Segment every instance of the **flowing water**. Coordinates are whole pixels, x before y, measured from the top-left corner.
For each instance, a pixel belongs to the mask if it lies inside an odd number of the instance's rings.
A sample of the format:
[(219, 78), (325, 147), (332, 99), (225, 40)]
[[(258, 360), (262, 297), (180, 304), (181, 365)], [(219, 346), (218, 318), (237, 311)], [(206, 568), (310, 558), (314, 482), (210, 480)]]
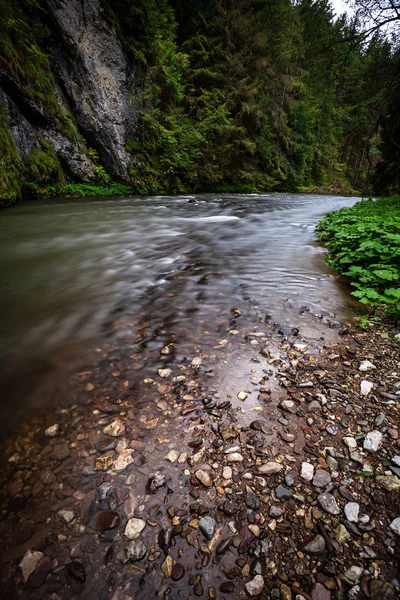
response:
[[(25, 392), (19, 388), (25, 382), (32, 386), (34, 371), (52, 368), (58, 354), (71, 347), (73, 356), (80, 344), (95, 344), (104, 335), (114, 335), (112, 324), (121, 315), (136, 320), (137, 329), (144, 323), (162, 327), (171, 322), (187, 342), (194, 344), (199, 324), (215, 325), (219, 318), (228, 318), (232, 307), (250, 307), (261, 318), (270, 315), (275, 322), (287, 327), (298, 327), (305, 310), (313, 315), (327, 315), (339, 320), (349, 316), (350, 300), (348, 290), (324, 263), (326, 252), (315, 242), (314, 225), (326, 212), (353, 205), (356, 199), (333, 196), (293, 194), (200, 194), (195, 196), (169, 196), (81, 199), (55, 199), (45, 202), (23, 204), (1, 212), (0, 269), (2, 283), (0, 303), (0, 379), (6, 383), (7, 397), (14, 401), (17, 393), (20, 403)], [(318, 324), (310, 320), (300, 323), (309, 336), (318, 336)]]

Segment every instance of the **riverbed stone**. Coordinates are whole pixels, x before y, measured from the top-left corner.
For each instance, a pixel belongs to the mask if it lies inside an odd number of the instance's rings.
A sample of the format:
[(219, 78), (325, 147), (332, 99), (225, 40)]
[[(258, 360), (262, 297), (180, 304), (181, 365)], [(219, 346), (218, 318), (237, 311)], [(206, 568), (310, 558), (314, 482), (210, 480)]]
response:
[(344, 510), (344, 512), (346, 517), (348, 521), (356, 523), (358, 522), (359, 513), (360, 507), (358, 503), (354, 502), (349, 502), (345, 505)]
[(264, 587), (264, 578), (260, 575), (256, 575), (253, 579), (245, 584), (245, 588), (248, 594), (253, 597), (259, 595), (262, 591)]
[(327, 512), (333, 515), (336, 515), (340, 513), (340, 509), (333, 495), (327, 492), (324, 492), (318, 496), (318, 502), (323, 509)]
[(339, 524), (336, 529), (335, 532), (335, 537), (337, 542), (342, 545), (343, 544), (347, 541), (351, 539), (351, 535), (343, 524)]
[(214, 535), (216, 523), (215, 519), (209, 516), (205, 516), (200, 519), (198, 523), (199, 527), (201, 531), (208, 540), (212, 539)]
[(301, 478), (307, 481), (311, 481), (313, 479), (314, 473), (314, 466), (311, 464), (307, 462), (303, 462), (301, 466)]
[(195, 474), (196, 478), (206, 487), (208, 487), (212, 486), (213, 482), (213, 480), (211, 476), (207, 471), (201, 470), (197, 470)]
[(143, 542), (139, 539), (135, 539), (130, 542), (126, 548), (126, 556), (128, 560), (133, 562), (140, 561), (145, 555), (147, 550)]
[(292, 400), (285, 400), (287, 399), (283, 400), (278, 404), (278, 408), (282, 409), (283, 411), (288, 412), (292, 414), (296, 414), (297, 410), (297, 404)]
[(125, 432), (125, 426), (124, 422), (120, 419), (116, 419), (103, 429), (103, 431), (104, 435), (112, 437), (118, 437), (122, 436)]
[(364, 440), (363, 447), (365, 451), (373, 453), (377, 451), (380, 447), (382, 442), (383, 437), (380, 431), (373, 431), (368, 433)]
[(331, 595), (330, 591), (326, 589), (326, 587), (322, 585), (323, 584), (316, 582), (313, 586), (311, 590), (311, 596), (312, 600), (329, 600), (331, 599)]
[(326, 546), (326, 544), (324, 539), (321, 534), (317, 534), (316, 536), (303, 547), (303, 549), (306, 553), (315, 555), (319, 555), (324, 553)]
[(41, 552), (28, 550), (19, 565), (21, 569), (23, 578), (26, 583), (30, 576), (34, 572), (37, 566), (40, 561), (45, 555)]
[(180, 452), (176, 450), (171, 450), (164, 455), (164, 459), (172, 463), (175, 463), (178, 459), (180, 455)]
[(360, 385), (360, 392), (362, 396), (367, 397), (370, 393), (373, 387), (373, 383), (367, 380), (363, 380)]
[(54, 424), (46, 429), (45, 431), (45, 435), (48, 437), (56, 437), (59, 433), (59, 426), (58, 424)]
[(390, 524), (390, 529), (395, 532), (399, 537), (400, 535), (400, 517), (396, 517)]
[(318, 469), (315, 474), (313, 478), (312, 482), (314, 486), (322, 488), (327, 486), (331, 481), (331, 476), (329, 472), (323, 469)]
[(270, 461), (257, 467), (257, 472), (260, 474), (268, 474), (266, 475), (278, 473), (282, 470), (283, 466), (282, 464), (272, 461)]
[(138, 538), (141, 532), (142, 532), (146, 525), (145, 521), (141, 519), (136, 518), (132, 518), (127, 521), (124, 533), (126, 537), (131, 540), (134, 540)]

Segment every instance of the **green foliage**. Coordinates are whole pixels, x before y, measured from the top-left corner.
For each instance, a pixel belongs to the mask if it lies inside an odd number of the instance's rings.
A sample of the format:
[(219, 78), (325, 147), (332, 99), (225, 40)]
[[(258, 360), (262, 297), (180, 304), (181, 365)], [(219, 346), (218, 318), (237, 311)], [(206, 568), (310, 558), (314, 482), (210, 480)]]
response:
[(373, 308), (382, 307), (389, 313), (395, 315), (398, 320), (400, 315), (400, 195), (396, 197), (362, 201), (351, 208), (345, 208), (325, 216), (317, 227), (317, 233), (320, 240), (329, 248), (330, 254), (328, 261), (333, 268), (352, 279), (352, 285), (357, 289), (352, 293), (362, 303)]
[(64, 185), (57, 183), (43, 186), (32, 182), (24, 182), (22, 188), (22, 196), (27, 200), (49, 199), (58, 196), (70, 197), (119, 196), (123, 196), (132, 195), (134, 192), (133, 188), (118, 183), (112, 182), (107, 186), (103, 186), (81, 183), (68, 183)]
[(22, 163), (8, 124), (6, 112), (3, 104), (0, 102), (0, 206), (7, 206), (12, 204), (19, 200), (21, 192), (20, 187), (21, 174)]

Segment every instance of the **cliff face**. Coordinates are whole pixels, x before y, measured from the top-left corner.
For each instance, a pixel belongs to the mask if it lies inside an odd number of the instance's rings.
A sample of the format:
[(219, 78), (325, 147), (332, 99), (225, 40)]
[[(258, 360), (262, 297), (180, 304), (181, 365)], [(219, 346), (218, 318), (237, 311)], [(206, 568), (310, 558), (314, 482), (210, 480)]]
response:
[[(106, 17), (100, 0), (45, 0), (41, 11), (30, 16), (26, 24), (31, 29), (21, 43), (21, 32), (7, 29), (12, 17), (15, 22), (15, 14), (6, 14), (3, 20), (4, 35), (2, 39), (8, 41), (0, 61), (0, 102), (3, 110), (0, 116), (0, 134), (19, 155), (10, 160), (10, 149), (0, 157), (3, 164), (20, 160), (21, 184), (23, 178), (49, 183), (64, 181), (66, 177), (85, 182), (100, 182), (105, 172), (118, 182), (130, 183), (129, 168), (133, 160), (125, 148), (127, 136), (134, 137), (137, 124), (137, 113), (129, 102), (134, 85), (134, 70), (128, 61), (114, 27)], [(4, 176), (0, 182), (0, 203), (18, 199), (21, 190), (9, 186)], [(23, 21), (24, 0), (17, 0), (17, 17)]]

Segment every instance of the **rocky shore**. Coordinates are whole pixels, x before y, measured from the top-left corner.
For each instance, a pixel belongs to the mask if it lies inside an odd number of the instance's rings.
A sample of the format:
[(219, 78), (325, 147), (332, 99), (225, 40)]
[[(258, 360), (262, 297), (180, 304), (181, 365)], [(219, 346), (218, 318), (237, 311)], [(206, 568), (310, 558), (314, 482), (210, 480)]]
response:
[(268, 323), (240, 328), (233, 308), (234, 325), (211, 349), (195, 348), (191, 357), (181, 356), (175, 341), (154, 340), (150, 350), (158, 359), (146, 362), (136, 354), (119, 353), (114, 347), (97, 348), (97, 364), (71, 378), (70, 393), (75, 405), (55, 408), (24, 422), (7, 442), (1, 472), (1, 578), (4, 598), (39, 599), (89, 598), (103, 600), (254, 597), (277, 600), (395, 599), (400, 591), (400, 455), (399, 432), (400, 381), (400, 336), (382, 326), (366, 333), (348, 326), (336, 331), (330, 342), (305, 340), (297, 330), (283, 330)]

